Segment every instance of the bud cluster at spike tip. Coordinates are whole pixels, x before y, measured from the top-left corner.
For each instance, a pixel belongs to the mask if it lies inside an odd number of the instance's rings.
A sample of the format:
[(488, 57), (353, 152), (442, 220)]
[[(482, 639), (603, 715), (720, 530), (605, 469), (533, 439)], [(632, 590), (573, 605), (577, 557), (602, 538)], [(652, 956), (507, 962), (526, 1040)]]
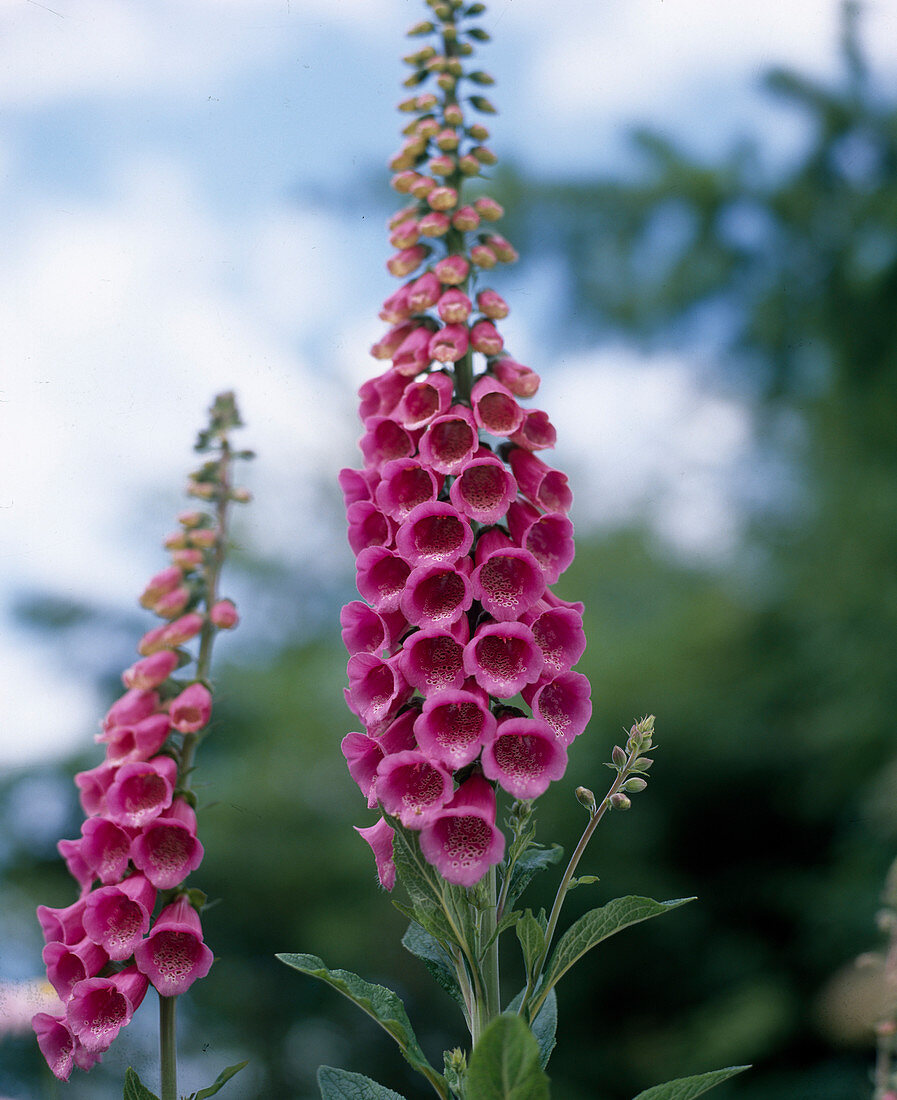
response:
[(215, 516), (197, 510), (180, 513), (178, 530), (163, 540), (172, 562), (148, 581), (138, 602), (164, 621), (140, 638), (137, 661), (121, 675), (125, 691), (108, 709), (95, 740), (106, 747), (103, 762), (75, 777), (85, 818), (78, 838), (61, 840), (57, 846), (80, 890), (78, 900), (63, 908), (38, 907), (37, 916), (46, 942), (42, 955), (49, 981), (59, 996), (61, 1011), (36, 1013), (31, 1021), (41, 1050), (55, 1077), (67, 1081), (74, 1066), (91, 1069), (138, 1008), (151, 984), (163, 996), (176, 996), (209, 972), (213, 956), (203, 939), (200, 918), (183, 883), (204, 857), (191, 796), (183, 777), (189, 768), (188, 740), (194, 741), (210, 722), (212, 697), (198, 667), (186, 674), (196, 659), (188, 643), (208, 649), (215, 632), (238, 624), (233, 601), (217, 599), (214, 589), (224, 552), (224, 519), (228, 502), (247, 498), (246, 491), (230, 487), (227, 429), (240, 425), (231, 394), (215, 400), (210, 428), (201, 434), (197, 450), (218, 452), (193, 475), (187, 493), (216, 505)]
[[(574, 557), (568, 478), (540, 457), (556, 440), (548, 414), (519, 404), (536, 393), (540, 377), (509, 354), (497, 324), (510, 312), (502, 296), (483, 283), (483, 273), (518, 256), (512, 246), (491, 227), (504, 213), (495, 199), (481, 193), (469, 203), (461, 196), (465, 182), (496, 158), (483, 144), (489, 133), (471, 114), (495, 110), (481, 95), (462, 96), (463, 83), (492, 84), (487, 74), (468, 70), (465, 60), (488, 34), (468, 22), (484, 6), (433, 1), (434, 20), (414, 26), (411, 36), (434, 35), (436, 42), (404, 58), (414, 69), (405, 86), (436, 84), (399, 104), (413, 118), (404, 129), (405, 142), (390, 162), (394, 189), (410, 201), (389, 220), (390, 241), (397, 250), (386, 266), (404, 284), (384, 302), (380, 318), (390, 326), (371, 352), (391, 365), (359, 390), (363, 467), (341, 471), (350, 545), (356, 556), (358, 599), (341, 611), (342, 635), (349, 652), (347, 702), (365, 729), (348, 734), (341, 745), (351, 773), (371, 806), (418, 832), (422, 852), (448, 882), (470, 887), (504, 856), (504, 836), (496, 825), (496, 788), (520, 800), (533, 799), (564, 774), (570, 742), (585, 729), (592, 711), (587, 677), (573, 670), (585, 647), (581, 604), (566, 603), (551, 590)], [(373, 849), (381, 884), (393, 888), (392, 826), (383, 818), (360, 832)]]

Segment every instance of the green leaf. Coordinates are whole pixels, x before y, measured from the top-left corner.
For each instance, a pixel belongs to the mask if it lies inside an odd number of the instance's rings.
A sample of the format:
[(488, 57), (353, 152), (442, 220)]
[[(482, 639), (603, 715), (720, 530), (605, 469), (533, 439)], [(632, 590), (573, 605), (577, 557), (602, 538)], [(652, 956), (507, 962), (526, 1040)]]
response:
[(486, 1028), (472, 1053), (467, 1080), (468, 1095), (477, 1100), (549, 1100), (549, 1080), (540, 1067), (539, 1060), (540, 1054), (538, 1044), (523, 1020), (515, 1015), (500, 1015)]
[(437, 939), (413, 920), (400, 942), (410, 953), (422, 961), (438, 985), (463, 1006), (464, 1002), (451, 959)]
[(687, 898), (661, 902), (639, 896), (627, 896), (613, 900), (603, 907), (592, 910), (581, 917), (560, 938), (548, 962), (540, 991), (532, 1004), (536, 1009), (549, 990), (578, 959), (594, 946), (625, 928), (671, 911), (695, 899)]
[(655, 1086), (640, 1093), (633, 1100), (691, 1100), (719, 1084), (750, 1068), (750, 1066), (737, 1066), (679, 1079)]
[(129, 1067), (126, 1071), (124, 1081), (123, 1100), (159, 1100), (159, 1098), (144, 1085), (140, 1080), (139, 1076), (133, 1068)]
[(189, 1100), (206, 1100), (218, 1093), (223, 1086), (243, 1068), (248, 1064), (248, 1059), (242, 1062), (228, 1067), (221, 1072), (215, 1080), (212, 1085), (200, 1090), (193, 1095)]
[(508, 928), (516, 924), (522, 915), (520, 911), (516, 910), (510, 912), (505, 912), (497, 924), (495, 929), (483, 946), (481, 951), (480, 958), (483, 958), (487, 949), (498, 936)]
[(344, 1070), (322, 1065), (318, 1070), (317, 1079), (321, 1094), (322, 1100), (405, 1100), (401, 1095), (360, 1074), (352, 1073)]
[(534, 981), (534, 970), (545, 950), (545, 935), (541, 926), (531, 910), (527, 909), (525, 913), (518, 922), (516, 928), (517, 936), (522, 948), (527, 981), (528, 985)]
[(420, 853), (417, 838), (405, 831), (397, 821), (389, 818), (389, 823), (394, 827), (393, 854), (398, 876), (409, 896), (419, 924), (440, 939), (455, 942), (455, 938), (443, 908), (443, 883)]
[(594, 875), (586, 875), (578, 877), (579, 878), (574, 877), (569, 880), (567, 891), (568, 893), (580, 885), (590, 885), (600, 881), (599, 877)]
[[(556, 1043), (557, 1013), (557, 1001), (555, 989), (551, 989), (530, 1027), (539, 1047), (541, 1068), (545, 1069)], [(525, 992), (525, 986), (509, 1004), (505, 1010), (507, 1014), (517, 1014)]]
[(512, 909), (516, 901), (522, 894), (534, 876), (541, 871), (558, 862), (563, 858), (563, 848), (558, 845), (554, 845), (550, 848), (531, 848), (525, 851), (517, 860), (511, 872), (511, 879), (505, 909)]
[(288, 966), (325, 982), (351, 1000), (370, 1016), (396, 1041), (409, 1064), (433, 1083), (438, 1082), (444, 1085), (443, 1079), (431, 1066), (419, 1045), (404, 1007), (397, 995), (386, 987), (368, 982), (353, 973), (343, 970), (330, 970), (319, 957), (307, 954), (277, 954), (277, 958)]

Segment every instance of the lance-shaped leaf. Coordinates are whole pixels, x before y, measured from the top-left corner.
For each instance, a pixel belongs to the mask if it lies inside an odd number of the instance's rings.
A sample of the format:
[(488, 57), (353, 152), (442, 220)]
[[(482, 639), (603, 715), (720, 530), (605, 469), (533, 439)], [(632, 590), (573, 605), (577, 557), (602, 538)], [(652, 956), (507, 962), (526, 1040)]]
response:
[(248, 1064), (248, 1060), (228, 1067), (221, 1072), (215, 1080), (212, 1085), (202, 1089), (191, 1095), (187, 1100), (205, 1100), (217, 1094), (224, 1085), (243, 1068)]
[(549, 991), (570, 967), (590, 949), (609, 937), (630, 926), (667, 913), (695, 899), (687, 898), (661, 902), (639, 896), (627, 896), (613, 900), (604, 906), (590, 911), (577, 920), (558, 941), (545, 970), (540, 990), (530, 1007), (530, 1014), (537, 1011)]
[(368, 982), (351, 972), (343, 970), (330, 970), (319, 957), (307, 954), (278, 954), (277, 958), (294, 969), (324, 981), (356, 1004), (373, 1019), (395, 1040), (409, 1064), (428, 1079), (442, 1095), (446, 1095), (444, 1080), (429, 1063), (418, 1042), (403, 1004), (394, 992), (383, 986)]
[(438, 984), (464, 1007), (464, 1001), (453, 966), (452, 960), (434, 936), (412, 921), (403, 937), (401, 943), (411, 954), (423, 961), (428, 970)]
[(318, 1071), (317, 1078), (322, 1100), (405, 1100), (401, 1095), (379, 1084), (363, 1075), (327, 1066), (321, 1066)]
[(545, 934), (541, 925), (531, 910), (527, 909), (516, 925), (517, 936), (523, 953), (526, 977), (528, 983), (535, 984), (534, 968), (545, 951)]
[(130, 1067), (126, 1070), (124, 1082), (123, 1100), (159, 1100), (155, 1093), (151, 1092), (141, 1081), (136, 1071)]
[[(555, 990), (551, 989), (530, 1026), (533, 1035), (537, 1042), (540, 1053), (539, 1063), (541, 1068), (545, 1069), (556, 1044), (557, 1016), (557, 999)], [(523, 988), (512, 1000), (504, 1011), (507, 1015), (517, 1015), (527, 987)]]
[(717, 1085), (750, 1068), (749, 1066), (737, 1066), (679, 1079), (652, 1087), (638, 1094), (633, 1100), (692, 1100)]
[(522, 1019), (515, 1015), (501, 1015), (491, 1022), (480, 1038), (471, 1056), (466, 1086), (468, 1096), (477, 1100), (550, 1100), (549, 1081), (539, 1065), (539, 1049), (535, 1039)]

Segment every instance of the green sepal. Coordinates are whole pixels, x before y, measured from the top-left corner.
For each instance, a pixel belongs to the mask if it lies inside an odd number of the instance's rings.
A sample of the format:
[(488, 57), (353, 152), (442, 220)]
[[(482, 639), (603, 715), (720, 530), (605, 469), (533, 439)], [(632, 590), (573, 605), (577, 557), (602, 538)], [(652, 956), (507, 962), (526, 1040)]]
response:
[(515, 862), (511, 872), (511, 878), (505, 907), (510, 910), (536, 874), (561, 860), (564, 854), (563, 847), (553, 844), (550, 848), (532, 847), (523, 852)]
[(692, 1100), (712, 1088), (751, 1067), (747, 1065), (733, 1067), (678, 1079), (652, 1087), (638, 1094), (633, 1100)]
[(401, 1095), (363, 1075), (332, 1067), (322, 1065), (317, 1072), (317, 1080), (322, 1100), (406, 1100)]
[(234, 1076), (248, 1064), (248, 1059), (242, 1062), (229, 1067), (222, 1071), (211, 1085), (192, 1094), (183, 1100), (206, 1100), (218, 1093), (223, 1086)]
[(137, 1073), (133, 1068), (129, 1067), (126, 1071), (124, 1081), (123, 1100), (159, 1100), (155, 1093), (151, 1092), (141, 1081)]
[(539, 1047), (536, 1040), (522, 1019), (514, 1015), (501, 1015), (492, 1021), (482, 1034), (471, 1056), (467, 1080), (468, 1096), (477, 1100), (550, 1100), (549, 1080), (541, 1068)]
[(478, 110), (483, 113), (489, 114), (493, 114), (497, 113), (496, 109), (489, 99), (483, 96), (476, 95), (469, 97), (470, 103)]
[(435, 937), (419, 925), (415, 920), (411, 922), (401, 941), (402, 946), (413, 955), (422, 961), (438, 985), (464, 1007), (464, 999), (455, 974), (451, 958)]
[(613, 900), (604, 906), (587, 912), (572, 925), (559, 940), (547, 964), (539, 992), (534, 999), (530, 1011), (537, 1008), (552, 987), (586, 952), (604, 940), (630, 926), (667, 913), (696, 899), (692, 897), (661, 902), (639, 896), (627, 896)]
[[(557, 999), (555, 990), (551, 989), (534, 1020), (530, 1024), (531, 1031), (538, 1044), (540, 1053), (540, 1067), (545, 1070), (556, 1043), (557, 1017)], [(517, 994), (504, 1011), (508, 1014), (517, 1015), (525, 993), (526, 987)]]
[(343, 970), (330, 970), (319, 957), (308, 954), (289, 954), (276, 955), (280, 961), (301, 972), (324, 981), (356, 1004), (373, 1019), (394, 1039), (408, 1063), (430, 1081), (444, 1087), (445, 1081), (429, 1063), (418, 1042), (402, 1002), (394, 992), (383, 986), (368, 982), (351, 972)]
[(482, 71), (473, 71), (465, 74), (467, 78), (477, 85), (484, 86), (494, 85), (495, 81), (491, 75)]

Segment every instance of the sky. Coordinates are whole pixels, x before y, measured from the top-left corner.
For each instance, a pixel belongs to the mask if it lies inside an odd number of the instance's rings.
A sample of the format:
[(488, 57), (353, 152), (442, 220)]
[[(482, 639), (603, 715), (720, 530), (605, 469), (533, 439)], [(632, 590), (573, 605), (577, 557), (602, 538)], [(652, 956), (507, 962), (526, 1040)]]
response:
[[(80, 748), (103, 708), (83, 665), (14, 622), (12, 612), (23, 593), (48, 593), (113, 609), (130, 609), (146, 577), (165, 564), (158, 543), (173, 522), (196, 431), (215, 392), (235, 387), (258, 459), (248, 477), (256, 498), (240, 536), (255, 550), (292, 568), (327, 555), (334, 532), (316, 519), (322, 486), (333, 486), (337, 469), (356, 463), (354, 390), (378, 369), (366, 350), (381, 333), (378, 303), (395, 288), (383, 266), (389, 251), (380, 207), (365, 215), (363, 199), (397, 143), (403, 30), (423, 13), (415, 0), (0, 0), (0, 529), (0, 767), (20, 767)], [(785, 163), (805, 137), (798, 121), (763, 98), (757, 81), (770, 64), (789, 64), (822, 78), (837, 68), (837, 6), (824, 0), (756, 0), (748, 7), (708, 0), (494, 0), (482, 24), (495, 36), (480, 61), (496, 78), (492, 148), (534, 173), (558, 177), (625, 172), (631, 161), (624, 133), (633, 122), (651, 122), (708, 156), (748, 132), (758, 135), (772, 163)], [(629, 347), (547, 348), (544, 339), (552, 273), (527, 269), (503, 285), (513, 311), (504, 330), (510, 350), (546, 379), (538, 400), (559, 428), (558, 465), (571, 470), (580, 530), (646, 515), (660, 538), (677, 553), (722, 558), (737, 545), (741, 516), (732, 492), (733, 472), (752, 460), (751, 416), (733, 398), (707, 388), (708, 363), (673, 351), (646, 358)], [(897, 78), (897, 0), (868, 0), (862, 32), (874, 73), (890, 89)]]

